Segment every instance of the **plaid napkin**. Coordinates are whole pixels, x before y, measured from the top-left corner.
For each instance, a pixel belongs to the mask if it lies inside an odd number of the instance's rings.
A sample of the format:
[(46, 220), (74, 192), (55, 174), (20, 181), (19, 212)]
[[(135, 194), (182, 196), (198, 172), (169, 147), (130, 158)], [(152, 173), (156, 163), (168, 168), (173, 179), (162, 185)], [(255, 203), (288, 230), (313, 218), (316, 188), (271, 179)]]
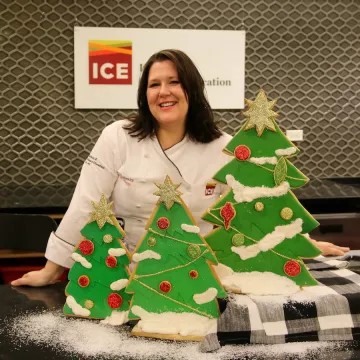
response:
[(349, 340), (360, 340), (360, 275), (346, 269), (348, 262), (343, 260), (329, 259), (321, 256), (317, 258), (305, 261), (313, 277), (318, 280), (319, 285), (305, 288), (299, 293), (287, 296), (276, 295), (268, 296), (252, 296), (237, 294), (230, 295), (225, 309), (217, 323), (217, 332), (208, 334), (200, 346), (201, 351), (206, 352), (215, 350), (226, 344), (275, 344), (302, 341)]

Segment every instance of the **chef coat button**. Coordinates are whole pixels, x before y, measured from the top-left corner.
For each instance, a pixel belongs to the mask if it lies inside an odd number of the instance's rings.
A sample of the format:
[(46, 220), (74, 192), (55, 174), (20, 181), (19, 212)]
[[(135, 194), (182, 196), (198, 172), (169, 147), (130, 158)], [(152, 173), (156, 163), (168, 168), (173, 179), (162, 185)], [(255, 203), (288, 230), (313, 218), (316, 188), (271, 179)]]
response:
[(137, 208), (141, 208), (141, 205), (137, 204), (136, 207)]
[(144, 179), (139, 180), (142, 182), (140, 183), (145, 183), (147, 181)]

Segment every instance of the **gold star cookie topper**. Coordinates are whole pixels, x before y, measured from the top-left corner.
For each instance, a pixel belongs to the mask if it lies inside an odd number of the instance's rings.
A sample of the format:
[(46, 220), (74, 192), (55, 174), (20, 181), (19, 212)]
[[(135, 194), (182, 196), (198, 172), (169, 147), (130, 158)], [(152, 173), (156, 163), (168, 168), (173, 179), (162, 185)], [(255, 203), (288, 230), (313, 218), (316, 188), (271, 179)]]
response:
[(249, 109), (242, 114), (248, 118), (244, 130), (248, 130), (255, 127), (257, 132), (258, 136), (261, 136), (265, 128), (270, 130), (276, 132), (276, 130), (274, 122), (274, 118), (280, 115), (272, 110), (277, 100), (269, 101), (268, 102), (265, 92), (261, 89), (256, 97), (254, 101), (245, 99)]
[(169, 176), (166, 176), (164, 183), (164, 184), (159, 183), (155, 183), (155, 185), (160, 189), (153, 194), (160, 197), (158, 201), (158, 203), (164, 203), (166, 207), (169, 211), (175, 202), (180, 203), (181, 203), (181, 199), (179, 196), (183, 194), (179, 191), (177, 191), (177, 188), (182, 184), (173, 184)]
[(102, 229), (106, 222), (114, 226), (111, 216), (114, 216), (114, 212), (113, 214), (112, 209), (113, 202), (108, 203), (106, 198), (104, 194), (102, 193), (99, 203), (92, 201), (91, 202), (94, 208), (94, 210), (90, 212), (91, 216), (90, 222), (96, 221), (99, 228)]

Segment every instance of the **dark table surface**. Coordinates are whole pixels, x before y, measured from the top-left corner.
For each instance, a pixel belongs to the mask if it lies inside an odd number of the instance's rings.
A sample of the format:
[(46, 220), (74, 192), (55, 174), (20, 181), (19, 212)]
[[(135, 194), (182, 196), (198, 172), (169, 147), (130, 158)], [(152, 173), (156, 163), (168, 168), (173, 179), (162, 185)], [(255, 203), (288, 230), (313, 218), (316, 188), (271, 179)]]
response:
[[(64, 291), (65, 283), (58, 283), (53, 285), (41, 288), (31, 288), (27, 287), (13, 288), (8, 285), (0, 285), (0, 360), (7, 360), (30, 359), (38, 360), (47, 359), (87, 359), (84, 355), (71, 353), (48, 347), (30, 342), (20, 344), (9, 327), (9, 324), (16, 320), (19, 316), (30, 313), (41, 313), (45, 311), (59, 311), (63, 306), (65, 299)], [(320, 353), (313, 357), (299, 358), (308, 360), (313, 359), (339, 360), (342, 359), (360, 359), (360, 348), (355, 344), (347, 344), (345, 349), (339, 349), (324, 353)], [(234, 357), (240, 359), (251, 359), (255, 360), (266, 359), (274, 359), (274, 355), (262, 355), (260, 357), (256, 355), (246, 358), (244, 356)], [(299, 359), (296, 355), (287, 355), (283, 357), (279, 354), (276, 359)], [(123, 357), (115, 356), (114, 359), (129, 359), (132, 357)], [(208, 357), (215, 360), (216, 353)], [(96, 356), (95, 359), (101, 359), (101, 356)], [(194, 359), (198, 358), (194, 355)], [(148, 358), (153, 360), (153, 357)]]
[[(325, 178), (311, 179), (306, 185), (301, 188), (293, 190), (295, 194), (302, 204), (313, 214), (325, 212), (360, 212), (360, 178), (353, 177), (353, 178)], [(0, 211), (21, 212), (43, 212), (46, 208), (48, 212), (57, 213), (61, 213), (65, 212), (71, 200), (75, 185), (72, 184), (68, 185), (49, 185), (27, 186), (0, 186)]]

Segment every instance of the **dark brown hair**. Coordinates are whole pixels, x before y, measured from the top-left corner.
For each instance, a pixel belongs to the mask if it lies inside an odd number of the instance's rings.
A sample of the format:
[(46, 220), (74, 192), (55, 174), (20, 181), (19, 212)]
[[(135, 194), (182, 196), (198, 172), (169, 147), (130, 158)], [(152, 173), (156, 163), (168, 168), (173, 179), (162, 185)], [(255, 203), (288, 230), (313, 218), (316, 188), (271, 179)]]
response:
[(221, 132), (215, 123), (213, 113), (207, 100), (205, 94), (205, 86), (204, 81), (195, 65), (189, 57), (183, 52), (179, 50), (167, 49), (158, 52), (152, 55), (143, 67), (143, 71), (139, 83), (137, 98), (138, 110), (137, 115), (129, 118), (132, 122), (124, 128), (128, 130), (130, 135), (134, 137), (138, 137), (140, 141), (148, 136), (153, 137), (156, 133), (158, 123), (151, 113), (148, 105), (147, 96), (148, 79), (150, 68), (154, 63), (169, 60), (173, 62), (177, 70), (180, 83), (184, 91), (188, 101), (188, 111), (186, 119), (186, 126), (185, 131), (191, 140), (203, 143), (208, 143), (221, 136)]

